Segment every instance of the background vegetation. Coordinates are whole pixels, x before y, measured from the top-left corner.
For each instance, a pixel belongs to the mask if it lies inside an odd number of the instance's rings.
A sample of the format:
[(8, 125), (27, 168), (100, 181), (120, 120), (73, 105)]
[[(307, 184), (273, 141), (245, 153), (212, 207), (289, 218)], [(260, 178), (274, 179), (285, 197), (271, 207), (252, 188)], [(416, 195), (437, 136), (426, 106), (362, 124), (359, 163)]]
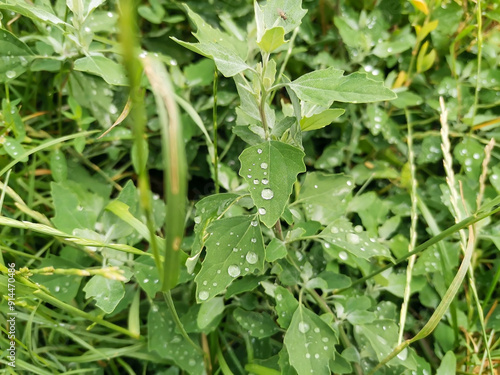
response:
[[(0, 0), (0, 75), (2, 107), (0, 114), (0, 219), (1, 361), (6, 374), (368, 374), (496, 374), (500, 365), (499, 250), (500, 173), (498, 148), (500, 116), (500, 7), (496, 1), (407, 0), (270, 0), (256, 4), (249, 0), (174, 1), (36, 0)], [(17, 359), (15, 369), (7, 365), (8, 264), (16, 264)]]

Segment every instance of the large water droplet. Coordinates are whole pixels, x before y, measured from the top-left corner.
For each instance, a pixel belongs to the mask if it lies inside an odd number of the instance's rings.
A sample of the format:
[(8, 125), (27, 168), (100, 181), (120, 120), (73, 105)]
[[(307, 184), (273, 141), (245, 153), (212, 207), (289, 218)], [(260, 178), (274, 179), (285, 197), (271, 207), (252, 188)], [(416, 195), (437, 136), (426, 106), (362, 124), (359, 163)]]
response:
[(359, 244), (360, 240), (360, 237), (356, 234), (352, 233), (348, 233), (346, 237), (348, 242), (355, 245), (355, 244)]
[(256, 227), (258, 224), (259, 223), (255, 220), (253, 221), (251, 221), (251, 226)]
[(209, 292), (205, 291), (200, 291), (198, 295), (199, 300), (203, 301), (207, 300), (209, 296)]
[(248, 252), (246, 255), (246, 259), (249, 264), (253, 264), (257, 263), (258, 259), (258, 255), (256, 253), (252, 252)]
[(265, 208), (260, 208), (259, 207), (258, 212), (260, 215), (265, 215), (266, 213), (267, 212)]
[(298, 325), (298, 330), (302, 333), (307, 333), (309, 331), (310, 327), (308, 323), (301, 321)]
[(268, 168), (268, 164), (266, 163), (261, 163), (261, 165), (260, 165), (262, 169), (267, 169)]
[(261, 195), (263, 199), (268, 200), (272, 199), (274, 195), (274, 192), (270, 189), (267, 188), (262, 190)]
[(16, 72), (11, 70), (10, 70), (6, 72), (6, 77), (10, 79), (15, 77), (16, 76)]
[(239, 276), (241, 272), (239, 267), (236, 265), (230, 265), (228, 268), (228, 273), (230, 276), (235, 278)]
[(345, 251), (341, 251), (339, 254), (340, 259), (345, 260), (349, 259), (348, 258), (348, 254)]
[(262, 149), (258, 148), (260, 149), (257, 149), (258, 154), (261, 154), (262, 153)]
[(262, 184), (267, 185), (269, 183), (268, 179), (264, 178), (263, 180), (262, 178)]

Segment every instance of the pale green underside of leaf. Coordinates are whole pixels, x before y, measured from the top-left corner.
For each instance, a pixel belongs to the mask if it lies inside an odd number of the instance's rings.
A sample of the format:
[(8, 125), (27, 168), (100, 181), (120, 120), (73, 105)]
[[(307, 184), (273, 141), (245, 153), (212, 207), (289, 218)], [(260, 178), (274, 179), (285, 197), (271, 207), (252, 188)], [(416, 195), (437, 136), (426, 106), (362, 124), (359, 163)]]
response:
[(215, 42), (193, 43), (184, 42), (174, 37), (171, 39), (192, 51), (214, 60), (218, 70), (226, 77), (231, 77), (245, 70), (251, 68), (243, 60), (242, 58), (237, 55), (235, 51), (227, 48)]
[(301, 20), (307, 12), (307, 10), (301, 8), (302, 0), (268, 0), (262, 8), (264, 24), (266, 29), (270, 29), (276, 26), (280, 26), (284, 28), (286, 34), (292, 31), (301, 24)]
[(238, 277), (252, 273), (256, 270), (263, 270), (265, 256), (263, 240), (261, 230), (256, 216), (238, 216), (222, 219), (214, 222), (207, 229), (209, 236), (206, 242), (206, 255), (201, 269), (195, 279), (197, 286), (197, 300), (201, 302), (209, 300), (220, 293)]
[(128, 84), (124, 69), (121, 65), (108, 58), (101, 56), (88, 56), (76, 60), (74, 64), (74, 70), (80, 71), (92, 74), (102, 77), (109, 85), (125, 86)]
[(309, 117), (304, 117), (300, 120), (300, 124), (302, 131), (308, 131), (320, 129), (326, 126), (331, 124), (333, 120), (334, 120), (346, 112), (344, 109), (336, 109), (329, 109), (317, 114), (315, 114)]
[(259, 47), (265, 52), (270, 53), (284, 44), (285, 44), (284, 35), (285, 35), (285, 31), (283, 27), (275, 27), (270, 29), (266, 30), (262, 38), (258, 43)]
[(289, 197), (292, 191), (293, 184), (296, 182), (298, 174), (305, 171), (305, 166), (303, 160), (304, 155), (303, 151), (293, 146), (277, 141), (269, 141), (245, 149), (240, 156), (241, 167), (239, 173), (247, 182), (251, 196), (258, 209), (260, 219), (267, 227), (271, 227), (276, 223), (283, 213)]
[(395, 99), (396, 95), (382, 83), (368, 78), (366, 74), (362, 73), (354, 73), (347, 76), (343, 76), (343, 71), (333, 68), (315, 71), (304, 75), (289, 84), (289, 85), (301, 100), (311, 102), (323, 106), (330, 106), (333, 101), (356, 103), (364, 103)]
[(18, 13), (31, 19), (36, 22), (37, 21), (45, 22), (57, 27), (63, 30), (60, 26), (64, 25), (67, 28), (73, 29), (73, 26), (65, 22), (53, 14), (48, 11), (37, 6), (32, 3), (27, 2), (23, 4), (22, 1), (18, 1), (13, 4), (4, 4), (0, 3), (0, 9), (3, 9)]

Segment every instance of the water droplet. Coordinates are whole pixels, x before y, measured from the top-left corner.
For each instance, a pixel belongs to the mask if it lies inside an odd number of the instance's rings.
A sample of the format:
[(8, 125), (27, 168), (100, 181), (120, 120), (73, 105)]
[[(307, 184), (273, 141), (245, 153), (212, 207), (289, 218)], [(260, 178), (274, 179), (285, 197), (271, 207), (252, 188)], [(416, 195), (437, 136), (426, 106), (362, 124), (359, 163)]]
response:
[(259, 207), (258, 212), (260, 215), (265, 215), (266, 213), (267, 212), (265, 208), (260, 208)]
[[(281, 294), (277, 294), (276, 296), (276, 300), (279, 301), (280, 301), (284, 298), (283, 297)], [(499, 316), (500, 318), (500, 315)]]
[(107, 15), (109, 18), (113, 18), (113, 14), (110, 12), (108, 12)]
[(270, 189), (267, 188), (262, 190), (261, 195), (263, 199), (268, 200), (272, 199), (274, 195), (274, 192)]
[(201, 218), (200, 216), (196, 216), (194, 219), (194, 221), (197, 225), (198, 224), (201, 222)]
[(348, 258), (348, 254), (345, 251), (341, 251), (339, 254), (340, 259), (345, 260), (349, 259)]
[(324, 337), (323, 336), (322, 341), (326, 343), (327, 342), (329, 341), (328, 337)]
[(209, 292), (205, 291), (200, 291), (202, 292), (199, 292), (198, 296), (199, 300), (203, 301), (207, 300), (209, 296)]
[(268, 168), (268, 164), (266, 163), (261, 163), (261, 165), (260, 165), (262, 169), (267, 169)]
[(55, 287), (55, 292), (59, 292), (60, 291), (60, 287), (58, 286)]
[(320, 355), (319, 357), (319, 354), (316, 353), (314, 356), (315, 359), (319, 359)]
[(6, 77), (10, 79), (15, 77), (16, 76), (16, 72), (11, 70), (10, 70), (6, 72)]
[(254, 179), (253, 182), (255, 185), (259, 184), (259, 180), (258, 179)]
[(259, 223), (255, 220), (253, 221), (251, 221), (251, 226), (256, 227), (258, 224)]
[(237, 252), (238, 250), (237, 246), (236, 248), (235, 246), (233, 249), (233, 252)]
[(268, 179), (264, 178), (263, 180), (262, 178), (262, 184), (267, 185), (269, 183)]
[(301, 321), (298, 325), (298, 330), (302, 333), (307, 333), (309, 331), (310, 327), (308, 323)]
[(262, 153), (262, 149), (258, 148), (260, 149), (257, 149), (258, 154), (261, 154)]
[(339, 233), (339, 231), (337, 227), (331, 227), (331, 230), (330, 228), (331, 233), (335, 233), (333, 234)]
[(354, 231), (358, 233), (361, 233), (363, 231), (363, 227), (361, 225), (357, 225), (354, 227)]
[(228, 273), (230, 276), (235, 278), (239, 276), (241, 272), (239, 267), (236, 265), (230, 265), (228, 268)]
[(305, 355), (308, 360), (310, 358), (310, 354), (309, 353), (305, 353), (307, 354)]
[(258, 255), (256, 253), (252, 252), (248, 252), (246, 255), (246, 259), (249, 264), (254, 264), (258, 262)]
[(353, 181), (349, 180), (345, 183), (349, 186), (352, 186), (352, 182)]
[(348, 233), (346, 237), (347, 241), (352, 244), (359, 244), (360, 242), (360, 237), (356, 234), (352, 233)]
[(147, 278), (143, 280), (143, 283), (148, 283), (149, 282), (149, 278), (148, 280)]

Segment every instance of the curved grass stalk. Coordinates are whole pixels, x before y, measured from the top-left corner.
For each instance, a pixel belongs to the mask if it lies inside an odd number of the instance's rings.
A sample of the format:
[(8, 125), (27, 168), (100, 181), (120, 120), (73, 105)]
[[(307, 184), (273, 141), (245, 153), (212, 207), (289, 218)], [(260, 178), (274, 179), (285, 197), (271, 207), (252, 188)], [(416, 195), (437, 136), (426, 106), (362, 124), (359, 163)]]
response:
[(429, 320), (419, 332), (412, 339), (406, 340), (401, 343), (368, 374), (369, 375), (375, 374), (379, 369), (386, 365), (389, 361), (395, 357), (411, 344), (426, 337), (432, 333), (441, 320), (457, 293), (468, 271), (474, 249), (475, 237), (473, 227), (469, 225), (469, 235), (468, 242), (464, 257), (458, 271), (440, 303)]
[[(410, 174), (411, 184), (410, 188), (411, 206), (411, 216), (410, 239), (408, 250), (410, 252), (415, 249), (417, 238), (417, 233), (416, 228), (418, 219), (417, 208), (417, 189), (416, 170), (414, 162), (413, 142), (412, 125), (409, 114), (406, 110), (406, 115), (408, 131), (407, 141), (408, 149), (408, 161), (410, 168)], [(416, 260), (416, 255), (412, 255), (409, 259), (407, 267), (406, 282), (403, 301), (401, 308), (400, 319), (400, 329), (398, 339), (398, 345), (402, 343), (406, 319), (411, 291), (411, 285), (413, 268)]]

